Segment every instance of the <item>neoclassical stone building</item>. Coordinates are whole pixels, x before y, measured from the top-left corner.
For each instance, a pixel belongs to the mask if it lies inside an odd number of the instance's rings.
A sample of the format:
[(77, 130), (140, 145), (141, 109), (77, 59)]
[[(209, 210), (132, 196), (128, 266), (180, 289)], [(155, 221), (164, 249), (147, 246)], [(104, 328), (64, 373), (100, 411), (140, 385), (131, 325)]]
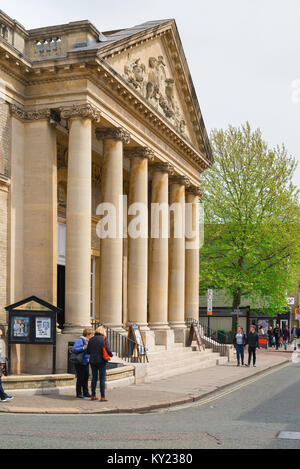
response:
[[(185, 237), (174, 239), (172, 226), (170, 239), (131, 238), (99, 239), (96, 233), (98, 203), (108, 202), (117, 206), (118, 224), (124, 217), (119, 201), (121, 195), (127, 195), (129, 203), (197, 203), (200, 195), (201, 173), (212, 165), (212, 157), (209, 142), (175, 21), (169, 20), (150, 22), (124, 30), (100, 33), (88, 20), (31, 30), (27, 30), (0, 10), (0, 325), (5, 325), (7, 320), (4, 307), (24, 298), (35, 295), (62, 308), (63, 312), (58, 320), (64, 331), (59, 337), (58, 366), (64, 368), (67, 342), (94, 318), (117, 330), (123, 331), (129, 321), (139, 322), (149, 348), (154, 343), (167, 345), (183, 339), (185, 318), (198, 318), (199, 253), (197, 249), (185, 250)], [(45, 348), (22, 350), (14, 352), (14, 367), (19, 371), (47, 371), (48, 360)]]

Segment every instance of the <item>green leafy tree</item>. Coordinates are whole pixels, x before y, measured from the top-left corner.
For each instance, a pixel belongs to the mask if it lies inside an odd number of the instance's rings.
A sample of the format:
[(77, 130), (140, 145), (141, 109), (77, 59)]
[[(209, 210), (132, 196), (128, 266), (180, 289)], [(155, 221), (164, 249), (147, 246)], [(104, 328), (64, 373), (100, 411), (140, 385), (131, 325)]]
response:
[(243, 298), (248, 298), (260, 303), (261, 309), (271, 314), (282, 311), (286, 306), (287, 293), (294, 288), (300, 261), (299, 223), (300, 219), (299, 193), (292, 180), (296, 167), (295, 159), (289, 156), (284, 145), (270, 149), (263, 139), (259, 129), (253, 131), (247, 123), (239, 129), (231, 126), (226, 130), (214, 130), (211, 135), (211, 143), (215, 161), (214, 166), (205, 173), (203, 181), (204, 191), (203, 201), (205, 210), (205, 242), (200, 254), (200, 289), (203, 294), (209, 286), (224, 291), (231, 298), (233, 309), (238, 309)]

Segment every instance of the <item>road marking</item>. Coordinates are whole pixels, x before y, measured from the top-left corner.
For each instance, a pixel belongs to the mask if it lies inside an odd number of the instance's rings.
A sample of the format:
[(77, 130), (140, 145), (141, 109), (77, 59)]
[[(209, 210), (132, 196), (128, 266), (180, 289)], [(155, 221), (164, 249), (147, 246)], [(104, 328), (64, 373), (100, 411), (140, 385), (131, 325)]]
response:
[(300, 432), (294, 432), (282, 431), (278, 434), (277, 439), (280, 439), (297, 440), (300, 440)]

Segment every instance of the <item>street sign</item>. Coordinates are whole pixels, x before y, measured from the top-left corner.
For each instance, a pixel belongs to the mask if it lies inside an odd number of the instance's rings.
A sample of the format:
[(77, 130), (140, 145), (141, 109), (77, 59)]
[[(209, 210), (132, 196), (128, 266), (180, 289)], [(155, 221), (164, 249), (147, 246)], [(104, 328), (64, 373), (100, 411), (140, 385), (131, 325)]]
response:
[(299, 321), (300, 319), (300, 308), (296, 308), (295, 311), (295, 319)]
[(212, 316), (213, 312), (213, 291), (212, 289), (208, 289), (207, 294), (207, 314), (208, 316)]
[(290, 297), (288, 298), (287, 299), (287, 305), (292, 306), (295, 304), (295, 299), (294, 297)]

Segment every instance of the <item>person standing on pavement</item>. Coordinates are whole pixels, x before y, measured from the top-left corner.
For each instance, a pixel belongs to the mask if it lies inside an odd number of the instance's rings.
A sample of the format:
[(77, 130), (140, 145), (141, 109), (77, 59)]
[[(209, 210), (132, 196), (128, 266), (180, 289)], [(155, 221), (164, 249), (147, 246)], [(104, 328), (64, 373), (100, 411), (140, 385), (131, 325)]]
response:
[(0, 367), (0, 398), (1, 402), (5, 402), (10, 401), (14, 398), (13, 397), (8, 395), (4, 390), (2, 384), (2, 367)]
[(298, 329), (297, 325), (294, 325), (294, 326), (291, 331), (291, 336), (294, 343), (294, 351), (296, 351), (297, 347), (297, 340), (300, 334), (299, 327)]
[(285, 351), (287, 351), (287, 349), (290, 339), (290, 334), (289, 327), (287, 326), (285, 326), (285, 329), (283, 331), (283, 342)]
[(89, 360), (90, 358), (87, 352), (87, 348), (89, 341), (93, 336), (93, 328), (87, 328), (83, 330), (83, 334), (75, 343), (73, 347), (72, 352), (76, 354), (84, 352), (84, 356), (83, 359), (82, 364), (75, 364), (76, 374), (77, 375), (76, 392), (77, 398), (83, 399), (84, 398), (90, 398), (91, 396), (88, 389), (89, 371)]
[(268, 344), (271, 349), (273, 346), (273, 330), (272, 326), (270, 326), (268, 332)]
[(250, 328), (250, 331), (247, 337), (248, 351), (248, 364), (245, 366), (250, 366), (251, 362), (251, 358), (253, 355), (253, 366), (256, 367), (256, 349), (259, 349), (259, 337), (257, 332), (256, 331), (256, 326), (252, 325)]
[(246, 343), (246, 336), (241, 327), (239, 326), (237, 330), (237, 332), (234, 336), (234, 345), (236, 350), (237, 358), (237, 365), (239, 368), (240, 364), (240, 360), (242, 362), (242, 366), (244, 366), (244, 351)]
[(91, 400), (95, 401), (100, 399), (96, 397), (96, 390), (98, 378), (98, 373), (100, 376), (100, 385), (101, 401), (109, 401), (105, 396), (106, 371), (107, 361), (103, 354), (103, 347), (105, 347), (107, 354), (111, 357), (113, 357), (109, 344), (106, 338), (106, 329), (102, 326), (95, 331), (95, 335), (89, 342), (88, 346), (87, 351), (90, 356), (90, 363), (92, 370), (92, 393)]
[(278, 324), (277, 322), (276, 327), (274, 330), (274, 335), (275, 339), (276, 349), (277, 351), (279, 348), (280, 338), (282, 334), (282, 331), (281, 331), (279, 323)]

